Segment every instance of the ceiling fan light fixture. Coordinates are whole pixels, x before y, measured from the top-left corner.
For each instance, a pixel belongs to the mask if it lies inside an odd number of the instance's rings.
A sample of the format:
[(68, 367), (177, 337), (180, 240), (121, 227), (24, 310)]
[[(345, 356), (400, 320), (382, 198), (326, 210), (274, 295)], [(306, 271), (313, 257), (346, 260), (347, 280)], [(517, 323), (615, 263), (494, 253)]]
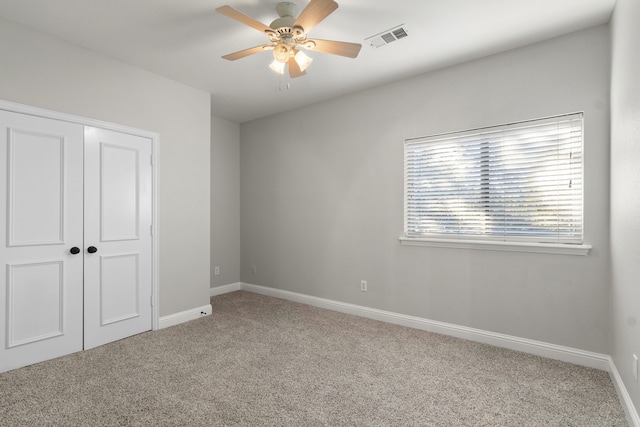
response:
[(281, 2), (275, 7), (279, 17), (268, 26), (227, 5), (216, 8), (217, 12), (259, 31), (268, 37), (270, 43), (225, 55), (221, 58), (232, 61), (267, 50), (273, 50), (274, 61), (269, 67), (278, 73), (284, 74), (287, 67), (291, 78), (303, 76), (313, 59), (301, 52), (299, 48), (352, 58), (356, 58), (361, 48), (361, 44), (327, 40), (307, 40), (307, 33), (338, 8), (338, 4), (333, 0), (310, 0), (298, 16), (298, 9), (295, 3), (289, 2)]
[(298, 50), (296, 54), (295, 52), (294, 58), (296, 62), (299, 66), (301, 71), (305, 71), (313, 61), (313, 58), (312, 58), (308, 56), (302, 51)]
[(280, 62), (275, 59), (274, 60), (269, 66), (273, 71), (279, 74), (283, 75), (285, 71), (285, 63)]
[(281, 44), (276, 45), (273, 50), (273, 56), (276, 61), (284, 64), (287, 63), (290, 57), (291, 52), (291, 48), (287, 45), (283, 43), (279, 43)]

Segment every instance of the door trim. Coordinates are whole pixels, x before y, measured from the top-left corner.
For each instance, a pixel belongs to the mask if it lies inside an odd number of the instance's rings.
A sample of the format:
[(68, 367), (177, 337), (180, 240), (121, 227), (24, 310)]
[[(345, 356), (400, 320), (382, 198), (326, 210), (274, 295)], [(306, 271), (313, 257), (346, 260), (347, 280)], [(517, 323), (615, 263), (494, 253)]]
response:
[(158, 187), (159, 149), (158, 151), (159, 137), (158, 133), (80, 116), (59, 112), (3, 100), (0, 100), (0, 110), (23, 114), (73, 123), (85, 126), (90, 126), (151, 139), (152, 165), (152, 256), (152, 287), (151, 291), (152, 317), (152, 330), (159, 330), (159, 277), (158, 254), (159, 229), (158, 224)]

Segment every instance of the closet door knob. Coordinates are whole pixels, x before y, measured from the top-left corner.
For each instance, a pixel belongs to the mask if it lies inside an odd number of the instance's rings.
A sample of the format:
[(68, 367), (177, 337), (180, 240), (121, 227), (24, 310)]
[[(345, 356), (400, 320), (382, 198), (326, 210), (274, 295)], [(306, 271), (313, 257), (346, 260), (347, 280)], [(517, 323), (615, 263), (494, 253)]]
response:
[(73, 247), (70, 249), (70, 253), (75, 255), (79, 253), (80, 253), (80, 249), (77, 247)]
[(89, 246), (87, 249), (88, 254), (89, 253), (93, 253), (97, 252), (97, 248), (93, 246)]

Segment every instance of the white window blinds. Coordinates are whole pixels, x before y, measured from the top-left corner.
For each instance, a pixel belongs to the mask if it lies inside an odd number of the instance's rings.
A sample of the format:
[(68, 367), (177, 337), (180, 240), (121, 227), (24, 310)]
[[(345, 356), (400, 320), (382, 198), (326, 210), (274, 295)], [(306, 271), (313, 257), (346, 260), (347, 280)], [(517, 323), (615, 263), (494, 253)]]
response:
[(583, 113), (578, 113), (530, 121), (414, 139), (405, 140), (405, 234), (407, 238), (427, 237), (516, 241), (529, 241), (547, 243), (582, 243), (583, 217), (583, 155)]

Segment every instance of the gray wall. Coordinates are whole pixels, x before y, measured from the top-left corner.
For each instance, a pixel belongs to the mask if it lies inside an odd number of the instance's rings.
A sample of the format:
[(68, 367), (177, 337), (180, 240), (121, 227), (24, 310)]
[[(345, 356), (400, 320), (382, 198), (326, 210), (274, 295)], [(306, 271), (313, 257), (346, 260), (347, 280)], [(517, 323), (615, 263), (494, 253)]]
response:
[(612, 38), (611, 135), (611, 254), (612, 258), (611, 319), (611, 355), (636, 408), (640, 408), (640, 386), (632, 374), (632, 354), (640, 355), (640, 168), (640, 57), (638, 47), (640, 39), (640, 2), (636, 0), (617, 0), (615, 11), (611, 24)]
[(159, 149), (160, 160), (159, 175), (159, 250), (160, 316), (166, 315), (208, 304), (210, 238), (209, 233), (209, 212), (210, 96), (206, 93), (124, 64), (87, 50), (0, 19), (0, 99), (16, 102), (158, 132), (160, 136)]
[[(240, 170), (239, 147), (239, 124), (213, 116), (211, 124), (212, 139), (211, 144), (211, 287), (240, 282)], [(217, 277), (214, 272), (215, 265), (220, 267), (220, 273)]]
[[(287, 290), (602, 353), (608, 353), (609, 299), (609, 33), (606, 25), (558, 38), (282, 114), (240, 125), (241, 193), (241, 280), (245, 282)], [(401, 246), (398, 239), (403, 230), (403, 139), (577, 111), (585, 111), (585, 242), (594, 246), (588, 257)], [(370, 282), (367, 294), (358, 289), (361, 278)]]

